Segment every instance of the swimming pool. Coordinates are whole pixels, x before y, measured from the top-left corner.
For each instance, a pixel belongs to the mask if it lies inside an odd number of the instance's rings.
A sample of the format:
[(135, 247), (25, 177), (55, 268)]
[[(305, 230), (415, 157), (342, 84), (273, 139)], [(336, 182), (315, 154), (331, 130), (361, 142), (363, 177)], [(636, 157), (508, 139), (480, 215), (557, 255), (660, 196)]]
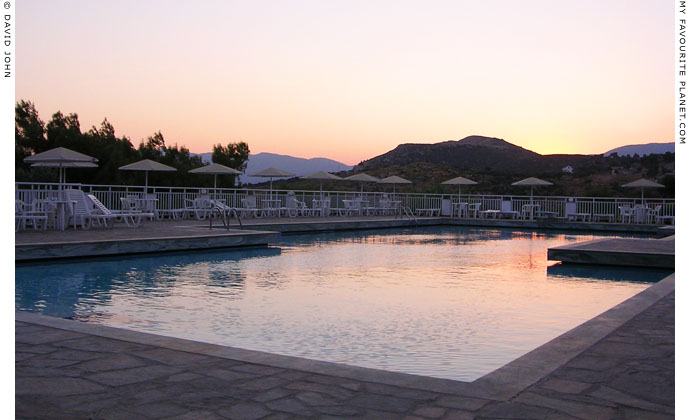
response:
[(545, 260), (548, 247), (600, 237), (589, 235), (448, 227), (432, 227), (284, 236), (279, 246), (270, 248), (170, 254), (16, 266), (15, 303), (17, 309), (194, 340), (353, 365), (466, 381), (482, 376), (632, 296), (667, 275), (669, 271), (553, 265)]

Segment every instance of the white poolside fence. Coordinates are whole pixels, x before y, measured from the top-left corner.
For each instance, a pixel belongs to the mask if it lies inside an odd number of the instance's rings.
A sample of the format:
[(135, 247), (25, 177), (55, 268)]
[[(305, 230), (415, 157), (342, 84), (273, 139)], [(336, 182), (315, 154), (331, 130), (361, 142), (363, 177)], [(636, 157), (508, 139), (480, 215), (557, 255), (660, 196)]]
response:
[[(374, 207), (383, 199), (392, 198), (401, 202), (402, 206), (414, 212), (433, 210), (442, 216), (450, 216), (453, 202), (478, 203), (481, 210), (504, 210), (506, 202), (510, 202), (513, 210), (519, 211), (524, 204), (537, 204), (541, 212), (550, 212), (556, 217), (567, 217), (566, 211), (591, 215), (610, 215), (612, 221), (619, 221), (619, 206), (633, 206), (642, 204), (642, 198), (544, 196), (506, 195), (475, 195), (439, 194), (399, 193), (395, 194), (380, 192), (335, 191), (275, 190), (248, 188), (218, 188), (215, 192), (212, 188), (192, 187), (172, 187), (148, 186), (148, 193), (156, 196), (158, 209), (176, 209), (186, 207), (187, 200), (192, 200), (202, 195), (210, 195), (215, 199), (223, 200), (227, 206), (241, 208), (243, 199), (253, 195), (256, 199), (256, 204), (268, 199), (279, 200), (281, 206), (286, 206), (288, 197), (292, 195), (312, 208), (312, 201), (321, 198), (330, 199), (330, 209), (345, 208), (343, 201), (363, 196)], [(63, 184), (63, 188), (74, 188), (93, 194), (107, 207), (113, 209), (121, 209), (121, 198), (146, 195), (142, 186), (72, 184)], [(15, 182), (15, 198), (29, 204), (37, 200), (47, 199), (58, 196), (60, 185), (56, 183), (39, 183)], [(651, 207), (661, 206), (659, 215), (663, 217), (675, 217), (675, 199), (645, 198), (644, 203)]]

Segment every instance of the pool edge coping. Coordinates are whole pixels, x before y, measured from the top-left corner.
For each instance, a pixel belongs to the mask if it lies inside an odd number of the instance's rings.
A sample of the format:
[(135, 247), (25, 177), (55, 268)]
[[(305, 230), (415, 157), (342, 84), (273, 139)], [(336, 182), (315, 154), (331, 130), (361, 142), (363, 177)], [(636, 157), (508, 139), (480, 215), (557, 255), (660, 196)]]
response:
[(477, 379), (472, 383), (480, 388), (483, 393), (494, 399), (507, 400), (545, 377), (606, 337), (632, 319), (675, 290), (675, 272), (633, 296), (516, 359), (497, 369)]
[(76, 321), (21, 311), (15, 311), (15, 321), (55, 328), (83, 334), (153, 346), (179, 351), (324, 375), (335, 376), (350, 379), (462, 396), (498, 400), (507, 400), (547, 376), (558, 368), (598, 342), (664, 297), (675, 290), (675, 272), (628, 299), (499, 368), (471, 382), (466, 382), (362, 367), (220, 345)]

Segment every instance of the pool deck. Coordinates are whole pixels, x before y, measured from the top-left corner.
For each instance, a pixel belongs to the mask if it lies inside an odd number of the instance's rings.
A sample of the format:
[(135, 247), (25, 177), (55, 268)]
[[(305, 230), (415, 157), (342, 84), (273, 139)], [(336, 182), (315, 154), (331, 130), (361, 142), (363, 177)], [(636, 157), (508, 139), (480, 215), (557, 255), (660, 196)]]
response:
[(128, 228), (121, 224), (113, 228), (97, 228), (60, 231), (56, 230), (38, 231), (28, 230), (15, 234), (15, 260), (19, 261), (144, 253), (232, 247), (263, 246), (277, 241), (280, 234), (397, 227), (441, 225), (453, 225), (473, 227), (532, 229), (555, 229), (562, 230), (657, 234), (661, 236), (673, 234), (673, 230), (668, 227), (598, 223), (577, 223), (548, 219), (532, 221), (514, 220), (464, 219), (441, 217), (418, 217), (413, 219), (379, 216), (354, 216), (350, 217), (327, 217), (264, 219), (248, 219), (243, 222), (243, 230), (234, 220), (230, 230), (224, 230), (220, 221), (214, 221), (214, 229), (209, 229), (209, 221), (185, 220), (148, 221), (138, 228)]
[(600, 239), (561, 246), (547, 249), (547, 259), (571, 263), (628, 266), (645, 267), (668, 268), (674, 269), (675, 265), (675, 235), (661, 239), (646, 239), (618, 238)]
[[(202, 343), (16, 311), (15, 322), (15, 416), (20, 419), (165, 419), (169, 420), (206, 419), (366, 418), (377, 419), (561, 419), (673, 419), (675, 411), (675, 341), (674, 337), (675, 279), (672, 275), (619, 305), (487, 375), (470, 383), (357, 367)], [(427, 225), (607, 231), (673, 234), (672, 228), (563, 222), (430, 218), (404, 219), (388, 217), (257, 219), (244, 221), (244, 230), (208, 229), (208, 221), (152, 221), (137, 229), (124, 228), (36, 232), (28, 231), (15, 234), (15, 260), (61, 258), (245, 246), (260, 246), (277, 241), (281, 233), (291, 233)], [(665, 258), (673, 260), (673, 236), (661, 240), (609, 239), (565, 246), (583, 262), (591, 262), (591, 255), (608, 251), (608, 259), (596, 262), (621, 264), (620, 251), (651, 266)]]
[[(129, 228), (119, 223), (114, 228), (70, 229), (64, 231), (54, 230), (39, 231), (27, 230), (15, 234), (15, 261), (21, 261), (146, 253), (236, 247), (264, 246), (278, 241), (281, 233), (302, 232), (313, 232), (335, 230), (409, 226), (411, 221), (402, 219), (377, 217), (350, 217), (342, 218), (276, 219), (250, 219), (243, 223), (243, 229), (235, 221), (227, 231), (220, 221), (214, 221), (214, 228), (209, 230), (209, 221), (185, 220), (148, 221), (138, 228)], [(431, 219), (417, 221), (420, 225), (428, 223)]]
[(674, 336), (675, 280), (673, 274), (631, 298), (497, 370), (470, 383), (369, 369), (201, 343), (16, 311), (15, 348), (15, 414), (17, 419), (165, 419), (169, 420), (210, 419), (366, 418), (373, 419), (532, 419), (569, 420), (674, 419), (675, 407), (675, 340)]

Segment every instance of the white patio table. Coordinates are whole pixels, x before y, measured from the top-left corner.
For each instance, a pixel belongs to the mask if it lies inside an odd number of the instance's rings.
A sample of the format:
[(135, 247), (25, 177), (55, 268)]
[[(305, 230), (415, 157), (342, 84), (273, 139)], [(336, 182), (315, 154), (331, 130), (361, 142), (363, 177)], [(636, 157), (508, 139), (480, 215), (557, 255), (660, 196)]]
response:
[[(44, 205), (54, 207), (56, 216), (55, 224), (57, 229), (64, 231), (66, 229), (69, 215), (73, 214), (73, 209), (76, 202), (72, 200), (58, 199), (47, 199), (41, 201)], [(74, 228), (76, 231), (76, 218), (74, 224)]]

